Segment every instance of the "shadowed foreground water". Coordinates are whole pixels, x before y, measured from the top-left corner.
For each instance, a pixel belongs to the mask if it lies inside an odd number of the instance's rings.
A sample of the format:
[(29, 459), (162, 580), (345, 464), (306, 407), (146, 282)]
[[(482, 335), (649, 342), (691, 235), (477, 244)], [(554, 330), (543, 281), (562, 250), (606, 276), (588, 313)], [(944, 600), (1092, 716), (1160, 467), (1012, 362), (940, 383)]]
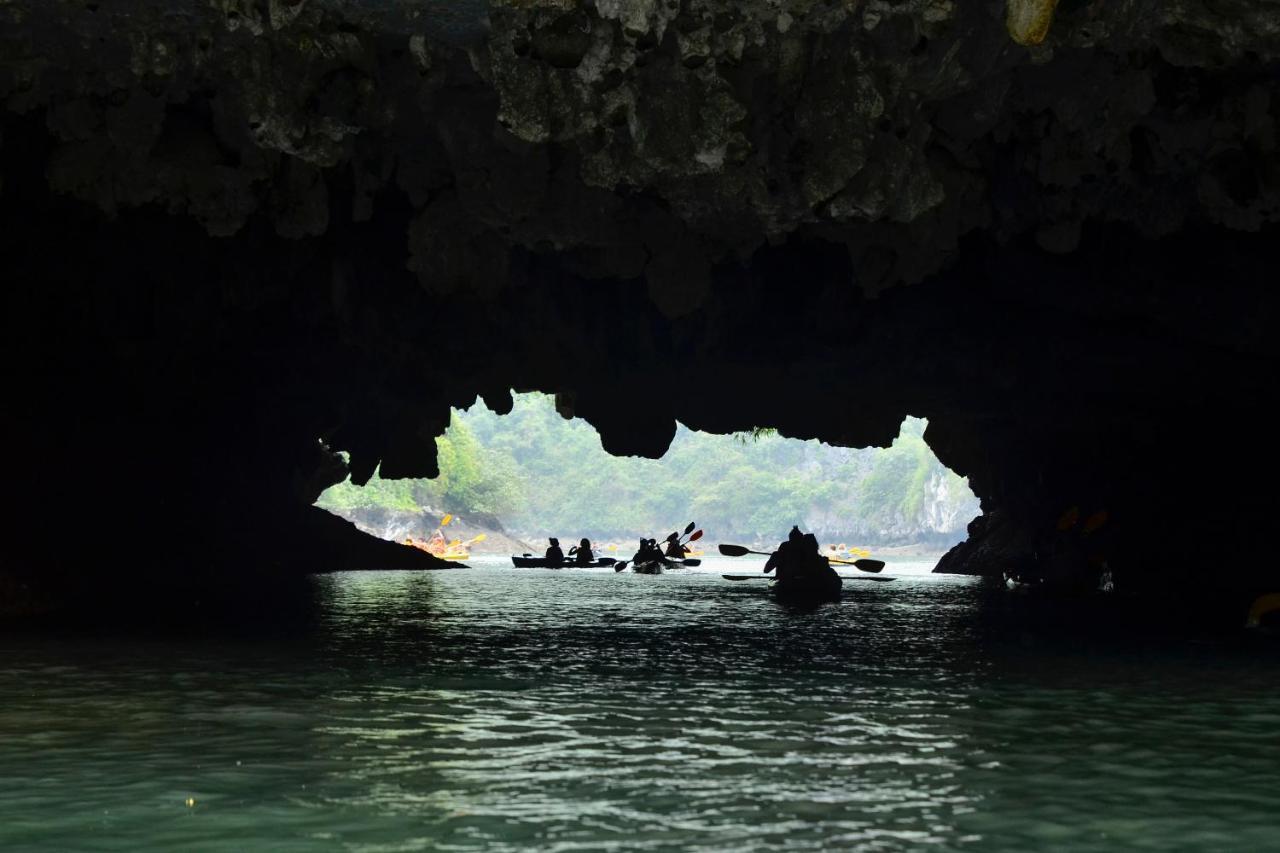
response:
[(1280, 850), (1280, 702), (1274, 646), (1111, 632), (1094, 641), (1070, 618), (1028, 617), (999, 589), (970, 578), (904, 577), (893, 583), (849, 583), (844, 604), (802, 614), (778, 607), (756, 583), (729, 584), (713, 572), (659, 577), (483, 568), (465, 572), (345, 574), (311, 580), (309, 606), (277, 612), (269, 604), (250, 627), (178, 630), (0, 636), (0, 848), (7, 850), (552, 850), (893, 850), (921, 847), (1009, 850)]

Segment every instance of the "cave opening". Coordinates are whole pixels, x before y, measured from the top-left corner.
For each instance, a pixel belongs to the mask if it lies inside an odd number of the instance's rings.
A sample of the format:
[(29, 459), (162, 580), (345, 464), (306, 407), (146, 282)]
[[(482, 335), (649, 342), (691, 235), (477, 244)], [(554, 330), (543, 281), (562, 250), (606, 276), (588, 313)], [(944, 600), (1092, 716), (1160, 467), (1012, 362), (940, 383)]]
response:
[(552, 394), (514, 394), (511, 410), (499, 416), (479, 401), (467, 410), (453, 409), (449, 426), (436, 441), (438, 475), (434, 478), (384, 479), (377, 472), (361, 487), (347, 480), (324, 491), (316, 505), (351, 522), (365, 532), (393, 542), (413, 542), (435, 554), (473, 565), (506, 564), (511, 555), (543, 554), (549, 536), (564, 540), (566, 550), (581, 538), (589, 539), (601, 556), (626, 559), (641, 538), (662, 538), (695, 518), (699, 544), (690, 546), (692, 556), (716, 555), (717, 543), (742, 543), (754, 549), (772, 550), (793, 524), (816, 535), (829, 557), (891, 555), (899, 570), (929, 571), (944, 552), (959, 542), (981, 509), (966, 480), (941, 464), (925, 442), (926, 421), (907, 417), (889, 447), (857, 449), (786, 438), (767, 427), (721, 436), (678, 426), (669, 446), (659, 459), (613, 456), (603, 448), (598, 432), (583, 420), (562, 416)]
[[(1280, 583), (1272, 533), (1280, 457), (1270, 449), (1280, 337), (1280, 15), (1274, 2), (655, 0), (212, 0), (208, 2), (0, 0), (0, 432), (7, 502), (0, 568), (0, 848), (467, 850), (785, 850), (1274, 849), (1280, 798), (1275, 642)], [(506, 538), (498, 563), (545, 535), (623, 546), (698, 522), (706, 543), (774, 546), (794, 522), (833, 545), (888, 552), (898, 518), (948, 477), (965, 478), (982, 507), (929, 576), (869, 571), (813, 607), (786, 600), (747, 555), (739, 572), (461, 571), (401, 537)], [(510, 420), (529, 408), (557, 430), (545, 479), (527, 479), (523, 520), (509, 483), (468, 470), (453, 412), (463, 410), (477, 447), (524, 465)], [(359, 496), (381, 491), (396, 515), (359, 518)], [(867, 446), (889, 455), (856, 469)]]

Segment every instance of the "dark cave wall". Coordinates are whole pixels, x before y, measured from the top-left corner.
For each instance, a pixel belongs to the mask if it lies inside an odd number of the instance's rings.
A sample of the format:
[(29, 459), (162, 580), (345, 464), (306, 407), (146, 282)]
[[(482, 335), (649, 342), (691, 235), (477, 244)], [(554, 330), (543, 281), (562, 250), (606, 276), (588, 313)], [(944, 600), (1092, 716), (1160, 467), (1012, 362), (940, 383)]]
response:
[[(449, 408), (482, 397), (498, 407), (511, 388), (553, 391), (616, 452), (660, 455), (679, 421), (716, 432), (760, 426), (851, 445), (888, 444), (904, 413), (930, 418), (929, 440), (947, 465), (969, 476), (987, 512), (946, 568), (1089, 576), (1102, 558), (1137, 587), (1203, 573), (1187, 539), (1213, 547), (1222, 583), (1264, 587), (1275, 579), (1263, 557), (1275, 463), (1240, 439), (1272, 402), (1276, 196), (1274, 13), (1252, 4), (1061, 3), (1045, 41), (1025, 48), (1044, 3), (960, 4), (538, 2), (471, 4), (366, 6), (221, 0), (210, 4), (113, 6), (14, 2), (0, 9), (0, 205), (12, 483), (21, 499), (11, 565), (78, 572), (96, 555), (128, 574), (231, 566), (288, 571), (418, 559), (334, 528), (307, 505), (341, 470), (326, 449), (350, 451), (353, 474), (428, 475)], [(1108, 526), (1088, 539), (1055, 525), (1068, 507), (1108, 511)], [(61, 530), (46, 506), (89, 505), (83, 531)]]

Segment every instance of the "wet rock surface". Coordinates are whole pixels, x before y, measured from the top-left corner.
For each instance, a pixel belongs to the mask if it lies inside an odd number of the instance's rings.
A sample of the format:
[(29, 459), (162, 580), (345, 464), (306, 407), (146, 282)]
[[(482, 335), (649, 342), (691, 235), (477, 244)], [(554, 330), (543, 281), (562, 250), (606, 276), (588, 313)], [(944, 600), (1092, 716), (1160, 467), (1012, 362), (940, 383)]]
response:
[[(1249, 2), (953, 2), (646, 0), (356, 3), (274, 0), (103, 3), (0, 2), (0, 247), (11, 415), (2, 428), (22, 506), (7, 559), (19, 571), (56, 565), (144, 575), (199, 563), (294, 571), (382, 560), (358, 534), (314, 535), (308, 503), (345, 472), (332, 451), (349, 451), (353, 477), (429, 475), (450, 408), (481, 397), (500, 408), (512, 388), (557, 392), (564, 412), (589, 419), (611, 452), (659, 456), (680, 422), (713, 432), (772, 425), (789, 435), (855, 445), (890, 443), (905, 413), (930, 418), (929, 441), (946, 465), (968, 476), (989, 514), (946, 570), (1088, 575), (1104, 562), (1135, 586), (1177, 584), (1207, 567), (1188, 557), (1188, 537), (1216, 548), (1224, 584), (1266, 586), (1264, 491), (1277, 467), (1240, 438), (1274, 403), (1274, 277), (1280, 186), (1276, 133), (1280, 6)], [(91, 507), (84, 531), (61, 530), (43, 509), (70, 501)], [(1102, 511), (1106, 523), (1084, 535), (1084, 521)]]

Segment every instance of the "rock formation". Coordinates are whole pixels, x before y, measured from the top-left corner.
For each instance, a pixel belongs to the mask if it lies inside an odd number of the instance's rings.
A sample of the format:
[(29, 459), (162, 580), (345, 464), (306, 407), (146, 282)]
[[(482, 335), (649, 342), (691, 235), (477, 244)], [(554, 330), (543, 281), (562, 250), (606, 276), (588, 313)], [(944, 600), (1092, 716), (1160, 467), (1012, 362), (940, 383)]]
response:
[[(1280, 162), (1276, 155), (1280, 6), (1239, 0), (972, 0), (406, 0), (392, 4), (307, 0), (3, 0), (0, 4), (0, 235), (12, 517), (5, 560), (12, 571), (148, 575), (192, 568), (296, 571), (382, 561), (353, 530), (337, 534), (308, 505), (345, 471), (334, 451), (348, 451), (353, 477), (429, 475), (450, 407), (481, 397), (500, 408), (513, 388), (557, 392), (563, 411), (591, 421), (612, 453), (661, 455), (678, 421), (713, 432), (761, 426), (847, 445), (888, 444), (906, 413), (930, 418), (929, 441), (945, 464), (969, 477), (987, 512), (943, 568), (1088, 576), (1105, 558), (1119, 582), (1177, 584), (1205, 572), (1225, 585), (1268, 585), (1263, 488), (1276, 466), (1239, 436), (1263, 425), (1271, 403)], [(49, 507), (84, 507), (84, 530), (63, 529)], [(1082, 525), (1102, 511), (1107, 523), (1084, 535)]]

